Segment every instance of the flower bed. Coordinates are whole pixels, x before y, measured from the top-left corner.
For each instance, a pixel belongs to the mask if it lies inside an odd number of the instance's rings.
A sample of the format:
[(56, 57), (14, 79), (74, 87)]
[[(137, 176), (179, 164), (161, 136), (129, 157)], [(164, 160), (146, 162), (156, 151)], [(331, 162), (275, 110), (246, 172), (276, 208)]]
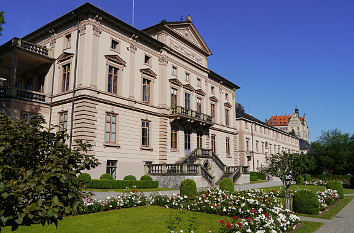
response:
[(335, 175), (329, 176), (331, 175), (325, 176), (326, 175), (322, 175), (317, 177), (312, 177), (312, 180), (310, 181), (305, 181), (305, 184), (308, 185), (315, 185), (324, 186), (326, 185), (328, 181), (332, 180), (336, 180), (340, 182), (343, 186), (348, 187), (350, 186), (350, 176), (345, 176)]
[(339, 199), (339, 195), (338, 195), (336, 190), (327, 189), (323, 192), (320, 191), (316, 192), (316, 193), (318, 197), (320, 205), (320, 209), (321, 211), (325, 210), (328, 206), (333, 204)]
[(157, 195), (149, 197), (133, 192), (126, 195), (108, 198), (104, 200), (92, 200), (90, 195), (81, 207), (79, 212), (83, 214), (145, 205), (156, 205), (168, 208), (182, 209), (226, 216), (233, 217), (233, 221), (229, 222), (222, 220), (220, 222), (223, 232), (282, 232), (292, 230), (297, 222), (299, 222), (299, 218), (290, 211), (284, 209), (281, 203), (273, 192), (267, 193), (260, 190), (253, 190), (230, 193), (226, 191), (217, 189), (205, 191), (194, 196), (166, 195)]

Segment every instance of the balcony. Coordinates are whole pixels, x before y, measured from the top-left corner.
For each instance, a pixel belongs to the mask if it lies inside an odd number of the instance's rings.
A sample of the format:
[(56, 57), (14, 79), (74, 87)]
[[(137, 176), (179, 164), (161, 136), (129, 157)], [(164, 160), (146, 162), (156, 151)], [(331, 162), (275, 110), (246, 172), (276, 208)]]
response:
[(21, 89), (15, 88), (9, 89), (8, 87), (4, 86), (0, 86), (0, 98), (7, 98), (16, 97), (14, 98), (21, 99), (36, 102), (42, 103), (46, 103), (46, 95), (43, 93), (30, 90)]
[(173, 118), (175, 120), (179, 120), (191, 123), (196, 123), (202, 125), (209, 126), (209, 127), (214, 124), (214, 118), (206, 114), (202, 113), (189, 109), (185, 108), (181, 106), (177, 106), (177, 107), (170, 108), (170, 112), (169, 113), (171, 118)]

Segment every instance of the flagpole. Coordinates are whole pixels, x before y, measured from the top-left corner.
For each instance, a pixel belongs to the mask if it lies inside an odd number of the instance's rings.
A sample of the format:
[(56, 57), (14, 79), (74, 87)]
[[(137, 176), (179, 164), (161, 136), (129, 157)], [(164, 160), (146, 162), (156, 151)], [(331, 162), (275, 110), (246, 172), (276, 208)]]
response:
[(132, 25), (134, 28), (134, 4), (135, 6), (134, 2), (136, 1), (133, 0), (133, 6), (132, 19)]

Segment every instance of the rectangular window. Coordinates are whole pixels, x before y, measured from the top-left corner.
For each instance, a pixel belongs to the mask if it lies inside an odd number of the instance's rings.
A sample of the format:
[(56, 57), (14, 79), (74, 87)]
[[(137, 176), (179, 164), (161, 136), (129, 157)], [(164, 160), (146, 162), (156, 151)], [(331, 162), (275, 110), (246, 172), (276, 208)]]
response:
[(211, 86), (211, 94), (215, 95), (213, 94), (215, 94), (215, 90), (214, 86)]
[(212, 116), (215, 120), (215, 104), (211, 104), (211, 118)]
[(115, 51), (118, 51), (118, 46), (119, 42), (115, 40), (112, 39), (111, 44), (111, 49)]
[(229, 155), (230, 155), (230, 138), (228, 137), (226, 137), (226, 154)]
[(177, 89), (173, 88), (171, 88), (171, 108), (173, 108), (177, 107)]
[(228, 95), (229, 97), (228, 93), (225, 93), (225, 99), (228, 100)]
[(199, 78), (197, 78), (197, 86), (200, 87), (201, 87), (201, 79)]
[(68, 113), (66, 112), (63, 112), (59, 113), (59, 130), (62, 131), (66, 130), (67, 128)]
[(71, 47), (71, 34), (67, 34), (65, 37), (65, 49), (67, 49)]
[(226, 126), (229, 126), (229, 110), (227, 109), (225, 109), (225, 122)]
[(108, 174), (112, 175), (113, 179), (116, 179), (117, 162), (117, 161), (118, 160), (107, 160), (106, 169), (106, 174)]
[(188, 81), (189, 81), (189, 73), (185, 73), (185, 80)]
[(248, 153), (249, 149), (249, 140), (246, 140), (246, 150)]
[(142, 137), (141, 142), (142, 140), (142, 146), (148, 147), (150, 145), (149, 142), (149, 134), (150, 128), (149, 130), (150, 122), (146, 120), (142, 120)]
[(117, 90), (118, 74), (118, 68), (111, 66), (109, 66), (108, 69), (108, 80), (107, 85), (108, 83), (107, 91), (114, 94), (117, 94)]
[(108, 143), (116, 143), (116, 121), (117, 115), (112, 113), (106, 113), (106, 129), (105, 142)]
[(142, 101), (145, 102), (149, 103), (150, 101), (150, 87), (151, 81), (148, 79), (143, 78), (143, 96)]
[(202, 109), (200, 108), (202, 108), (201, 99), (202, 98), (197, 97), (197, 112), (200, 113), (201, 113)]
[(70, 62), (69, 64), (63, 65), (62, 68), (62, 92), (70, 90), (69, 89), (70, 73)]
[(151, 57), (147, 55), (145, 55), (144, 60), (144, 64), (150, 66), (151, 66)]
[(30, 121), (34, 116), (35, 118), (36, 114), (23, 112), (21, 118), (22, 119), (28, 121)]
[(202, 148), (202, 133), (201, 132), (197, 132), (197, 148)]
[(177, 74), (177, 67), (173, 66), (172, 67), (172, 75), (176, 76)]
[(177, 149), (177, 128), (173, 126), (171, 128), (171, 149)]
[(212, 148), (211, 148), (213, 153), (215, 154), (216, 152), (216, 138), (215, 134), (212, 134), (211, 137), (211, 144)]
[(189, 93), (185, 93), (185, 107), (186, 109), (190, 109), (190, 94)]

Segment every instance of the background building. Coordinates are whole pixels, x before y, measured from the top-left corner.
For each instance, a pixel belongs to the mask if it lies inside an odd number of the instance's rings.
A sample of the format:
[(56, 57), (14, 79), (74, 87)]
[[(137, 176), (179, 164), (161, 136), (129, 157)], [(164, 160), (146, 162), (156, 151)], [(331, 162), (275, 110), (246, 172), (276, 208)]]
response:
[(277, 128), (273, 127), (249, 114), (245, 113), (244, 108), (239, 104), (236, 105), (236, 120), (238, 131), (238, 156), (240, 160), (240, 165), (249, 166), (251, 171), (257, 171), (257, 169), (267, 165), (267, 157), (271, 156), (274, 154), (286, 152), (287, 153), (300, 153), (299, 141), (299, 137), (293, 135)]
[(304, 114), (301, 118), (299, 114), (299, 110), (296, 106), (295, 111), (292, 115), (278, 116), (279, 115), (273, 116), (267, 121), (268, 125), (275, 127), (289, 133), (292, 133), (304, 140), (308, 142), (310, 141), (309, 138), (309, 133), (308, 126), (306, 120), (306, 115)]

